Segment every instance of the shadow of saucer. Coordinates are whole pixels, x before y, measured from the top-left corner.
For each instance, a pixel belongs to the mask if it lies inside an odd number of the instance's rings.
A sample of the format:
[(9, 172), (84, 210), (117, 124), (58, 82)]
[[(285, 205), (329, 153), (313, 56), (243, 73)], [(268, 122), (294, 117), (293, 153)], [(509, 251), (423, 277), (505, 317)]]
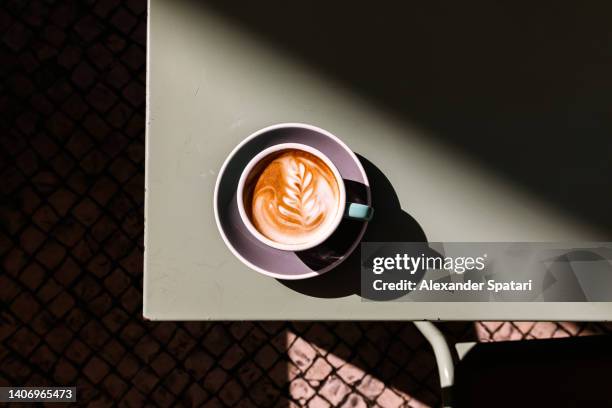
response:
[[(378, 167), (361, 155), (357, 155), (362, 164), (369, 179), (372, 197), (372, 205), (375, 210), (375, 214), (367, 229), (363, 239), (364, 242), (423, 242), (426, 247), (427, 238), (423, 230), (416, 220), (402, 209), (399, 199), (389, 180)], [(279, 280), (282, 284), (291, 289), (309, 296), (321, 298), (338, 298), (361, 293), (360, 250), (356, 249), (348, 258), (335, 269), (320, 276), (308, 279), (291, 281)]]

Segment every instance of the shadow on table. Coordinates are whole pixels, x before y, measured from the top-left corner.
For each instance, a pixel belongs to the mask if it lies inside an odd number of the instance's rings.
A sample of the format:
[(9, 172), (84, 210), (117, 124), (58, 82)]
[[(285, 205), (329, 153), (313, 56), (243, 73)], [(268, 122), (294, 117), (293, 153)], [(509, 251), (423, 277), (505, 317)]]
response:
[[(363, 156), (358, 155), (369, 179), (372, 196), (372, 205), (376, 211), (374, 217), (368, 226), (362, 241), (367, 242), (423, 242), (425, 246), (427, 241), (425, 233), (417, 221), (402, 209), (399, 199), (391, 183), (381, 170)], [(306, 295), (322, 298), (338, 298), (361, 293), (360, 269), (360, 251), (358, 247), (345, 261), (333, 270), (315, 278), (293, 281), (279, 280), (280, 283), (291, 289)]]
[(289, 3), (279, 0), (249, 3), (211, 0), (204, 2), (206, 9), (225, 16), (252, 37), (263, 40), (298, 64), (336, 81), (376, 108), (427, 131), (430, 136), (458, 150), (504, 180), (522, 187), (531, 195), (545, 201), (555, 210), (560, 209), (609, 235), (612, 230), (612, 189), (608, 187), (612, 175), (610, 134), (612, 130), (609, 102), (612, 91), (612, 43), (608, 17), (612, 12), (612, 2), (556, 2), (552, 9), (548, 3), (512, 4), (474, 0), (455, 2), (396, 2), (380, 4), (365, 2), (313, 2)]

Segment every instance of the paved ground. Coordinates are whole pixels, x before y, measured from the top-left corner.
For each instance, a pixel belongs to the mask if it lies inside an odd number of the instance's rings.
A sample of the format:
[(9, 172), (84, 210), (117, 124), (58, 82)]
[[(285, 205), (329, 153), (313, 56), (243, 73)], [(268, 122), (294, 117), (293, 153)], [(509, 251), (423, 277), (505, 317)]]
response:
[[(439, 403), (439, 390), (432, 353), (410, 323), (258, 323), (150, 323), (141, 319), (144, 152), (144, 131), (146, 2), (142, 0), (70, 1), (27, 1), (5, 0), (0, 7), (0, 106), (2, 129), (0, 136), (0, 299), (4, 307), (0, 311), (0, 385), (77, 385), (79, 402), (106, 406), (144, 406), (268, 406), (434, 406)], [(442, 330), (453, 341), (570, 336), (605, 330), (604, 326), (567, 323), (488, 323), (445, 323)]]

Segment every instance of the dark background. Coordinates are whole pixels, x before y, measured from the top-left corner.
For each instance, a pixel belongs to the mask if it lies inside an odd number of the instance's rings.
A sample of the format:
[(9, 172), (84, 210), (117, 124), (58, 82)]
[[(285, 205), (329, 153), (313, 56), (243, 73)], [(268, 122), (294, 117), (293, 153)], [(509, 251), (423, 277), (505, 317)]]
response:
[[(354, 398), (380, 398), (392, 387), (429, 404), (439, 403), (437, 377), (431, 351), (410, 323), (268, 322), (152, 323), (141, 319), (143, 235), (146, 6), (145, 0), (55, 1), (4, 1), (0, 4), (0, 130), (0, 342), (0, 385), (77, 385), (79, 402), (110, 406), (174, 405), (199, 406), (288, 406), (290, 399), (300, 404), (350, 401)], [(567, 323), (487, 323), (454, 323), (441, 326), (451, 340), (502, 339), (569, 336), (603, 331), (603, 326)], [(314, 371), (314, 358), (332, 363), (340, 357), (382, 382), (382, 386), (362, 379), (350, 381), (335, 367), (325, 381), (304, 383)], [(579, 208), (608, 227), (610, 218), (599, 209), (609, 201), (587, 203)], [(335, 378), (343, 385), (332, 391), (324, 385)], [(444, 122), (444, 127), (455, 128), (459, 122)], [(514, 92), (512, 84), (507, 84), (504, 92)], [(297, 398), (302, 386), (306, 396)], [(546, 64), (546, 53), (538, 60)], [(608, 71), (594, 74), (609, 77)]]

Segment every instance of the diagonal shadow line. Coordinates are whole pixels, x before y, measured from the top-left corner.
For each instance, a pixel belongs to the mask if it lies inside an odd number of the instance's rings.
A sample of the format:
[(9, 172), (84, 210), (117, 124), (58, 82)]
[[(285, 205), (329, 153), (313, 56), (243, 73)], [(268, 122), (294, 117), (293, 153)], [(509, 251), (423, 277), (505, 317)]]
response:
[(399, 118), (409, 120), (450, 145), (459, 148), (494, 172), (525, 187), (532, 194), (606, 231), (612, 231), (612, 215), (609, 211), (612, 145), (609, 140), (612, 124), (608, 103), (612, 88), (608, 73), (612, 70), (612, 38), (606, 16), (612, 12), (612, 2), (594, 7), (585, 3), (557, 4), (553, 14), (547, 4), (530, 5), (528, 10), (521, 6), (472, 0), (460, 3), (400, 2), (374, 7), (368, 3), (347, 5), (320, 1), (289, 5), (279, 0), (246, 4), (212, 0), (204, 3), (207, 9), (229, 17), (242, 27), (263, 38), (275, 47), (323, 74), (342, 82), (371, 102)]

